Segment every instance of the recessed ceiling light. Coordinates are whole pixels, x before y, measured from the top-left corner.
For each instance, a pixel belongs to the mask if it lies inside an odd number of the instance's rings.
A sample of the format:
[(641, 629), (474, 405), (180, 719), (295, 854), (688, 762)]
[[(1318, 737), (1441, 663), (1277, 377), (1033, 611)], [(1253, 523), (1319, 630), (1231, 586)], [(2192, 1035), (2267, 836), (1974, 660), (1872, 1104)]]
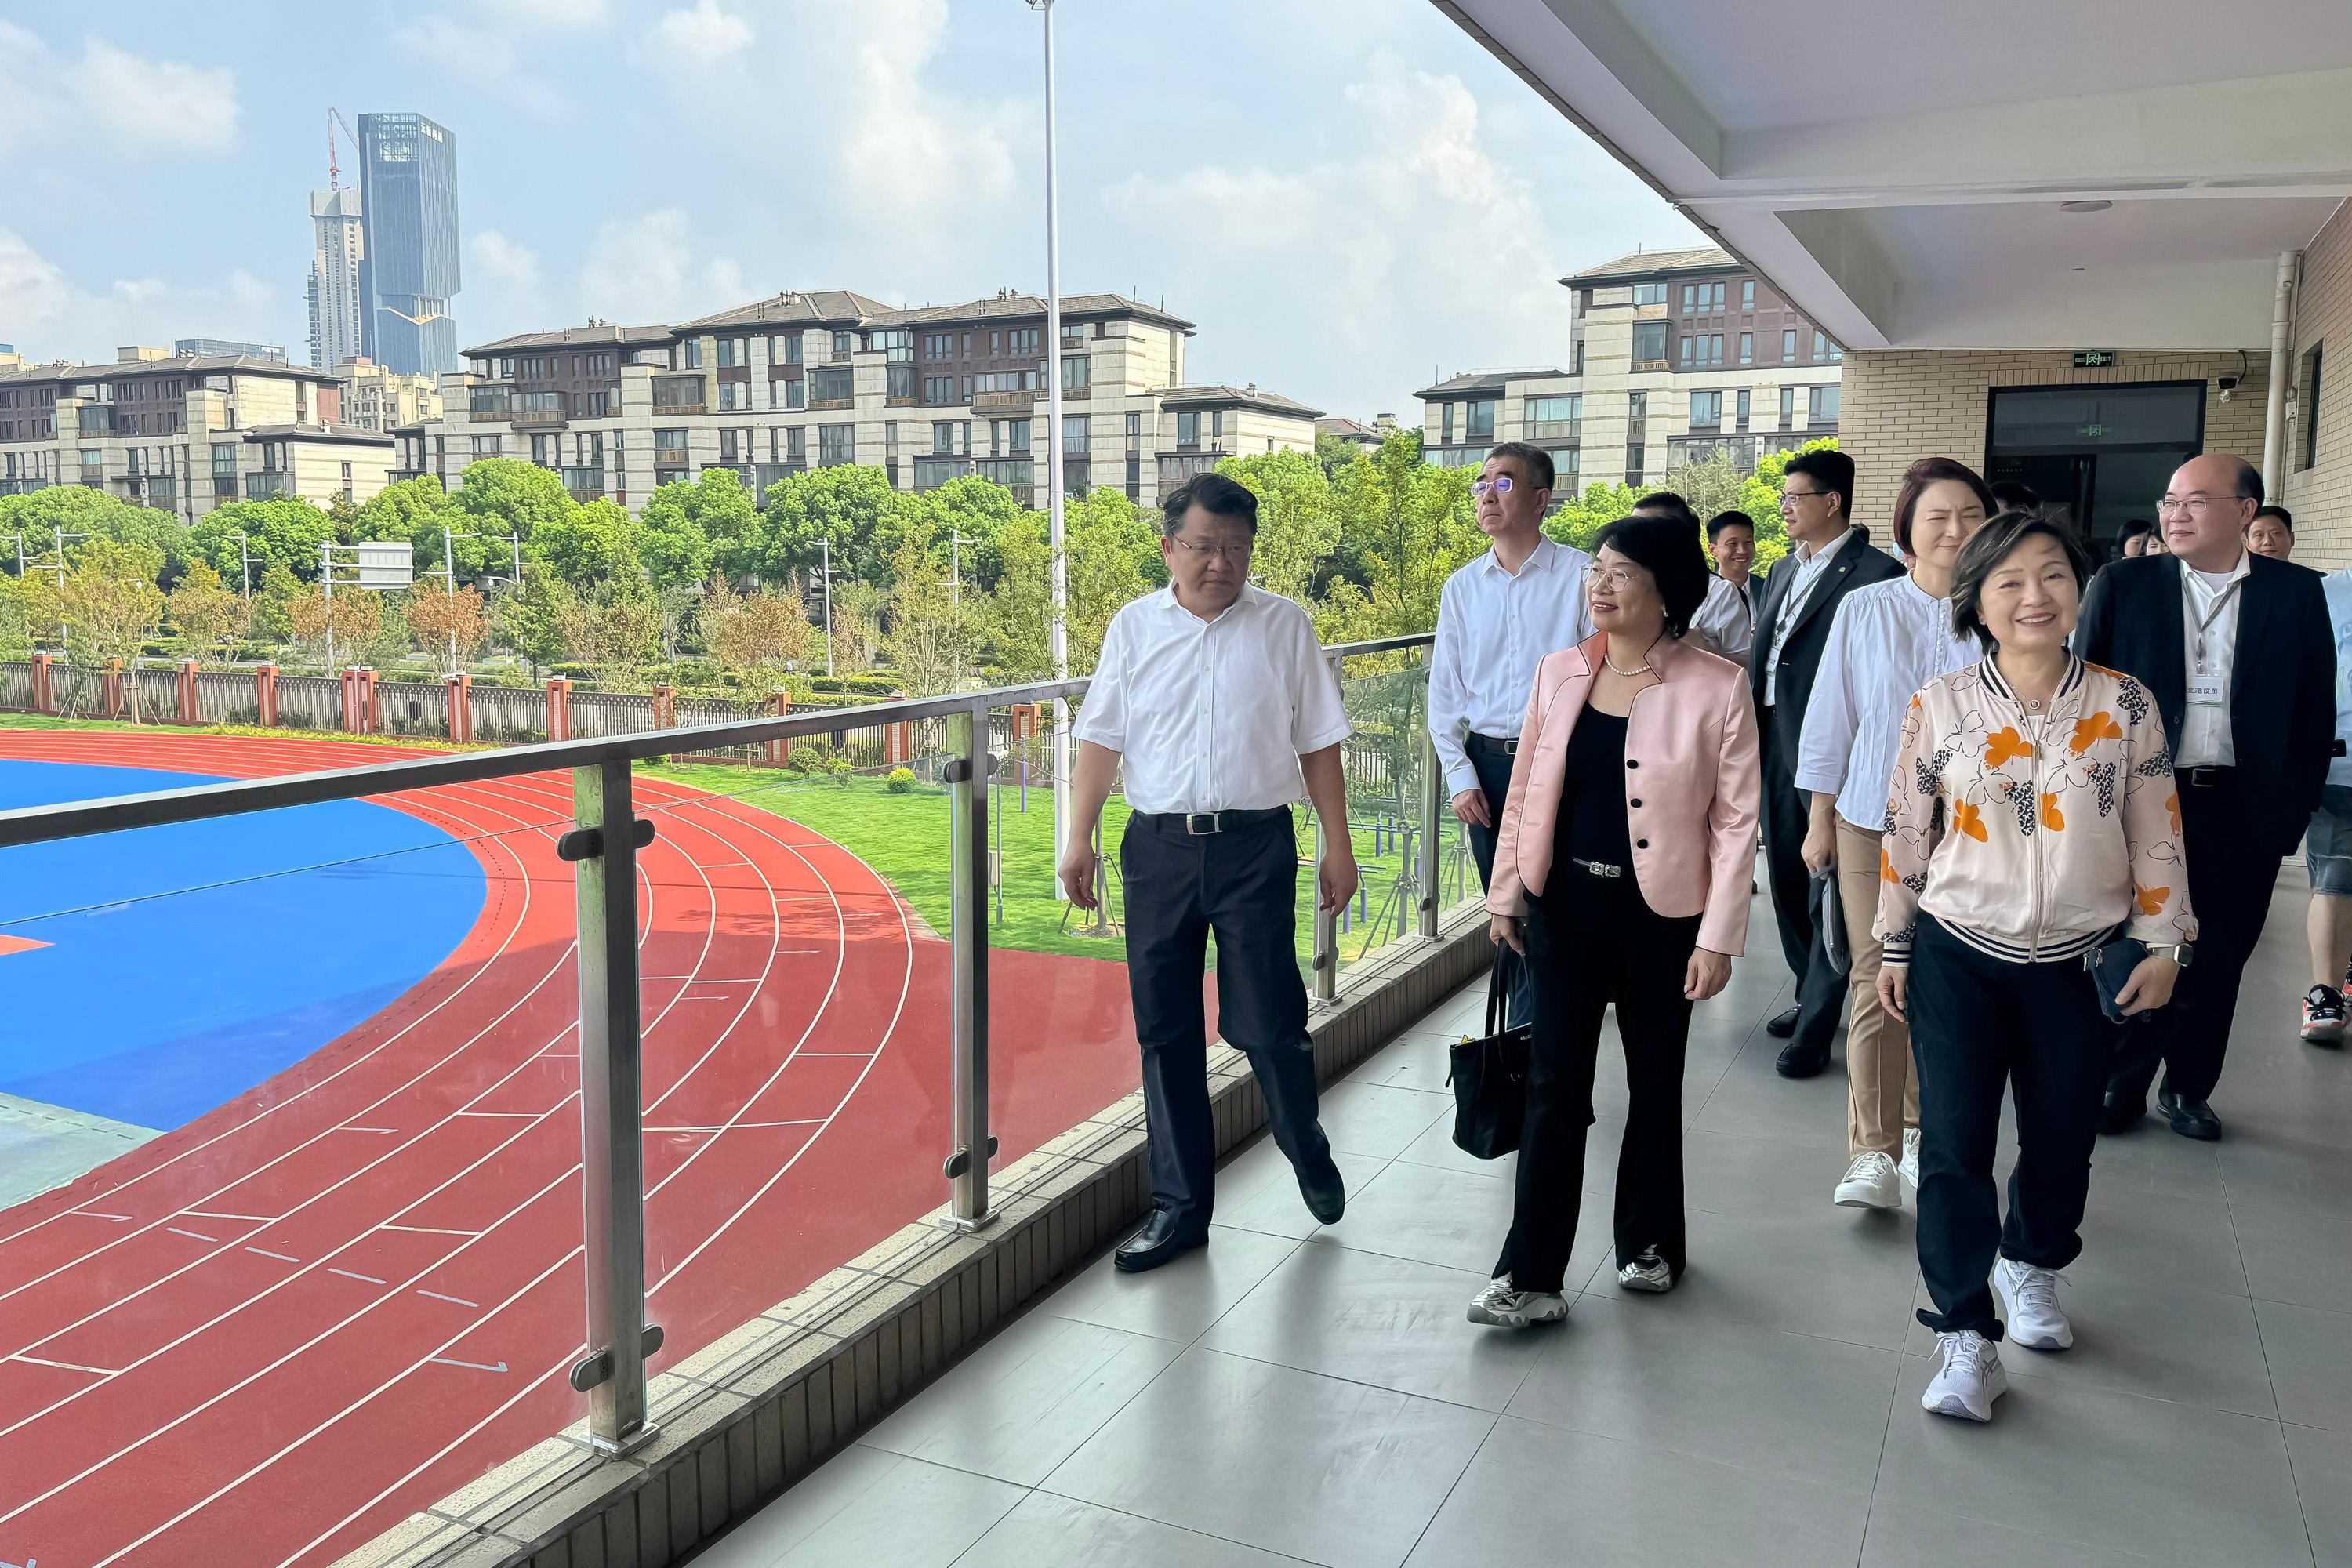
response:
[(2067, 200), (2061, 204), (2061, 211), (2076, 215), (2101, 213), (2109, 210), (2113, 205), (2111, 201), (2103, 199)]

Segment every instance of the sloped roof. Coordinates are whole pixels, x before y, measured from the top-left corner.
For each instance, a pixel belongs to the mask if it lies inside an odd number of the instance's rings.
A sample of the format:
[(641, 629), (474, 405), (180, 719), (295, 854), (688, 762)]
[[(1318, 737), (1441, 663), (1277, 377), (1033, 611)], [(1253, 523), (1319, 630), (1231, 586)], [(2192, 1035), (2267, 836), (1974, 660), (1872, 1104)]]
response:
[(119, 379), (126, 376), (231, 372), (263, 374), (332, 385), (339, 379), (331, 373), (284, 362), (241, 355), (190, 355), (159, 359), (71, 363), (54, 362), (0, 370), (0, 385)]
[(467, 357), (490, 356), (533, 349), (611, 346), (621, 348), (668, 342), (676, 336), (675, 329), (665, 325), (622, 326), (600, 322), (590, 325), (513, 335), (461, 351)]
[(1509, 382), (1563, 377), (1568, 374), (1556, 368), (1532, 368), (1465, 372), (1417, 391), (1414, 395), (1424, 400), (1485, 391), (1500, 392)]
[(1587, 284), (1642, 278), (1663, 272), (1739, 268), (1740, 262), (1721, 247), (1707, 247), (1629, 253), (1604, 263), (1570, 274), (1559, 280), (1564, 284)]
[(1163, 406), (1211, 405), (1244, 406), (1309, 419), (1320, 418), (1325, 412), (1284, 396), (1252, 388), (1218, 384), (1200, 384), (1168, 388), (1158, 395)]

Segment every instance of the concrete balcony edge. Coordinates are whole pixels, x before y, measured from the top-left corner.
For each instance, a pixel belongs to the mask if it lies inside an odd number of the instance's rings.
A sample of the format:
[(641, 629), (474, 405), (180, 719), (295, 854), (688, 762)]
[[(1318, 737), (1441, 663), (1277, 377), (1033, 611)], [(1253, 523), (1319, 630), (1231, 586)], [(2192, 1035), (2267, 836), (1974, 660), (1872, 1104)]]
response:
[[(975, 1235), (947, 1229), (943, 1206), (651, 1380), (648, 1397), (660, 1435), (644, 1450), (618, 1460), (597, 1458), (577, 1423), (341, 1558), (335, 1568), (663, 1568), (766, 1505), (991, 1335), (998, 1325), (1074, 1274), (1139, 1220), (1148, 1203), (1141, 1093), (1132, 1093), (992, 1175), (997, 1221)], [(1345, 971), (1338, 1000), (1316, 1005), (1309, 1022), (1319, 1080), (1334, 1082), (1489, 964), (1484, 904), (1473, 901), (1443, 916), (1438, 939), (1403, 938)], [(1220, 1043), (1208, 1055), (1220, 1154), (1265, 1126), (1265, 1104), (1243, 1054)]]

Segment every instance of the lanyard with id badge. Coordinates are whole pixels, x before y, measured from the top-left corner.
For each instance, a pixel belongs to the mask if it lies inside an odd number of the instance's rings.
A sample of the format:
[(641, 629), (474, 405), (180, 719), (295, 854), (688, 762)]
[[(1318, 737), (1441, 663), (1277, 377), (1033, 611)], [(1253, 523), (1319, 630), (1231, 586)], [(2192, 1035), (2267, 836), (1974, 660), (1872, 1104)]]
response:
[(2225, 710), (2228, 701), (2225, 673), (2208, 669), (2208, 632), (2228, 609), (2245, 579), (2238, 577), (2216, 594), (2201, 617), (2196, 609), (2195, 594), (2184, 569), (2182, 592), (2193, 631), (2191, 669), (2188, 672), (2186, 700), (2189, 710)]

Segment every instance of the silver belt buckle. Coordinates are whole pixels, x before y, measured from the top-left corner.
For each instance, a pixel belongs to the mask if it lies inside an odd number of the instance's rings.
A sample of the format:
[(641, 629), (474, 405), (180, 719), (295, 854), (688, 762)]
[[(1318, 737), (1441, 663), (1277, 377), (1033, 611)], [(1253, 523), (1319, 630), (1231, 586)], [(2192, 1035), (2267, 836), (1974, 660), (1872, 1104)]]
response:
[(1186, 814), (1184, 818), (1185, 827), (1188, 836), (1205, 836), (1218, 834), (1223, 831), (1219, 813), (1203, 813), (1200, 814)]
[(1617, 879), (1622, 875), (1621, 868), (1615, 865), (1584, 860), (1582, 864), (1590, 875), (1606, 879)]

